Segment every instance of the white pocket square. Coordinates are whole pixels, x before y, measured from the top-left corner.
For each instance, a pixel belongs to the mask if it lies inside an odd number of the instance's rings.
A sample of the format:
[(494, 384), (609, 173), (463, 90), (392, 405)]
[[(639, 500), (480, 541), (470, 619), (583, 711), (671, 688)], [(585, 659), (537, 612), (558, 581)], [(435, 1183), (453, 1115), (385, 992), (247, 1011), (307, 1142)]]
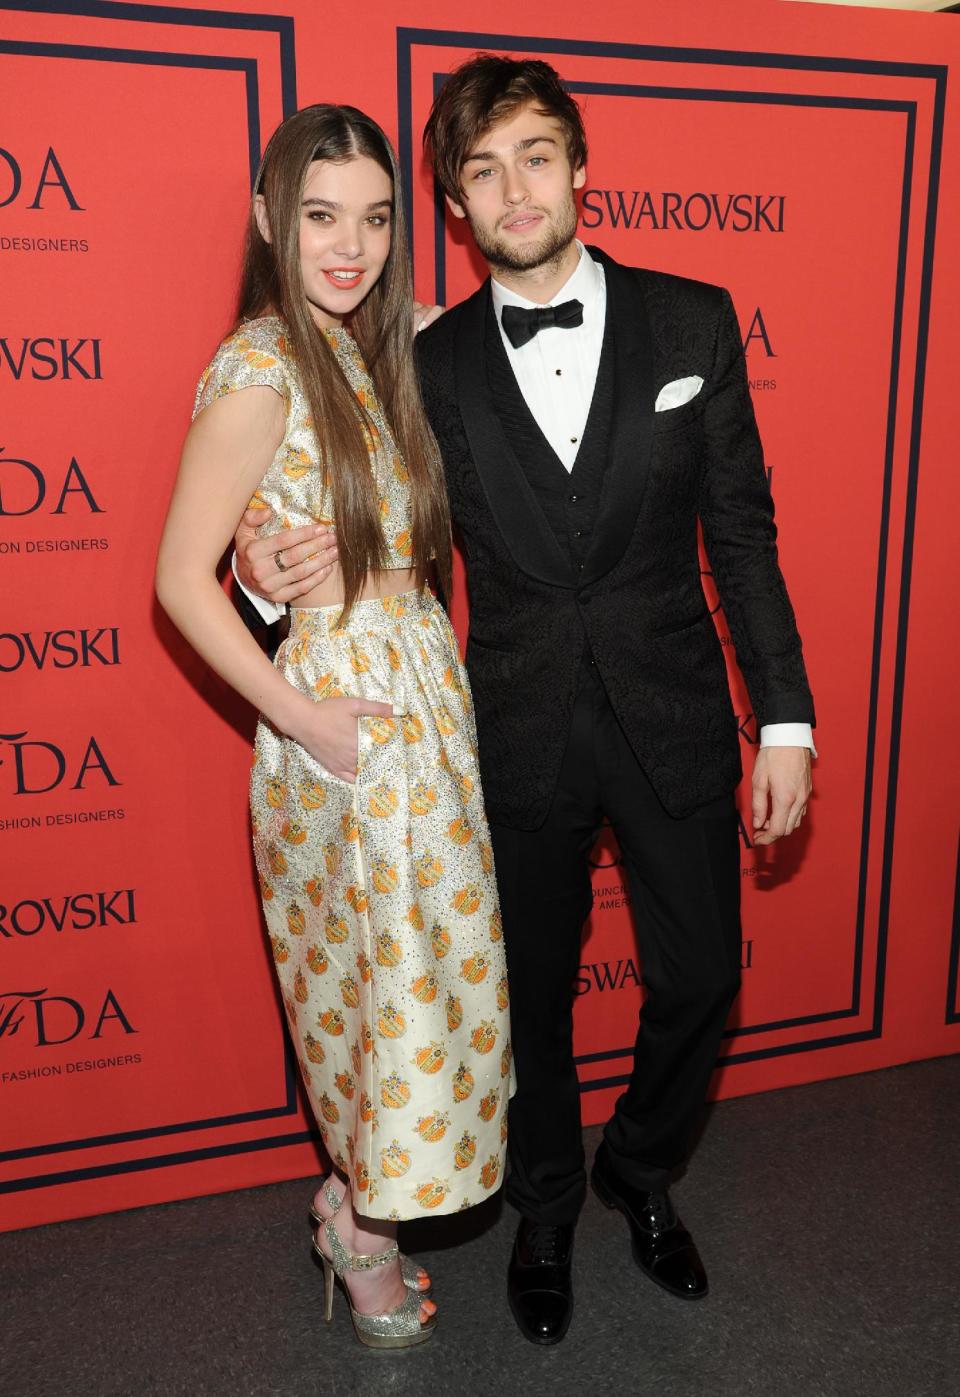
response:
[(655, 405), (655, 412), (660, 412), (681, 406), (693, 399), (699, 392), (703, 385), (704, 380), (698, 376), (691, 376), (673, 381), (665, 385), (659, 392)]

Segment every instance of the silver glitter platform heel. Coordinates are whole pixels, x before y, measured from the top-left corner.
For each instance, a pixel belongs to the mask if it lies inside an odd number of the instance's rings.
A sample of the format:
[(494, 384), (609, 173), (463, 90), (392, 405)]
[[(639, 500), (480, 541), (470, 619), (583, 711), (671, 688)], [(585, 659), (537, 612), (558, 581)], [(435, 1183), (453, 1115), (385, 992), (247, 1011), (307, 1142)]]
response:
[(332, 1218), (324, 1223), (323, 1230), (331, 1249), (331, 1259), (319, 1252), (323, 1263), (325, 1286), (325, 1319), (328, 1323), (332, 1317), (335, 1277), (339, 1280), (348, 1303), (356, 1337), (364, 1345), (376, 1348), (399, 1348), (413, 1346), (430, 1338), (436, 1326), (436, 1316), (421, 1324), (420, 1315), (422, 1296), (409, 1290), (404, 1300), (394, 1311), (378, 1315), (367, 1315), (357, 1312), (353, 1306), (344, 1278), (347, 1272), (368, 1270), (392, 1263), (399, 1255), (396, 1243), (381, 1253), (355, 1255), (343, 1245)]
[[(425, 1288), (420, 1287), (421, 1267), (411, 1258), (400, 1252), (401, 1275), (406, 1288), (426, 1298), (430, 1294), (431, 1286), (429, 1282)], [(332, 1216), (336, 1215), (343, 1202), (343, 1197), (338, 1196), (329, 1177), (323, 1185), (323, 1194), (331, 1210)], [(323, 1228), (328, 1220), (318, 1213), (312, 1203), (309, 1209), (310, 1219), (315, 1229)], [(323, 1254), (317, 1243), (316, 1234), (313, 1236), (313, 1250), (323, 1260)]]

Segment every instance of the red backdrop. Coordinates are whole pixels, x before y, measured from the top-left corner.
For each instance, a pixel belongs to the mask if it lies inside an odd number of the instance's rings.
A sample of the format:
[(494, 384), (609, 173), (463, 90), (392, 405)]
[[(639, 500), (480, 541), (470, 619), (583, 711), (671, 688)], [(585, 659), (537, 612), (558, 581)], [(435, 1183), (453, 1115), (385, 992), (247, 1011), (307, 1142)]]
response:
[[(11, 1227), (312, 1173), (317, 1158), (285, 1048), (248, 852), (245, 793), (253, 719), (180, 643), (152, 602), (152, 562), (197, 376), (228, 324), (252, 163), (283, 113), (312, 100), (347, 100), (368, 109), (397, 138), (414, 212), (416, 278), (421, 299), (459, 300), (481, 275), (461, 229), (443, 225), (417, 139), (441, 74), (477, 48), (543, 55), (557, 66), (585, 106), (591, 150), (582, 234), (622, 259), (727, 284), (738, 306), (781, 529), (783, 563), (799, 617), (820, 717), (816, 800), (799, 836), (769, 852), (743, 845), (745, 983), (714, 1085), (722, 1097), (873, 1068), (959, 1048), (957, 846), (948, 710), (957, 682), (951, 596), (957, 419), (949, 339), (960, 276), (948, 252), (960, 239), (957, 72), (947, 100), (948, 65), (960, 65), (960, 25), (950, 16), (886, 14), (752, 0), (723, 6), (557, 3), (516, 36), (513, 7), (490, 0), (480, 32), (466, 33), (450, 0), (407, 0), (366, 11), (361, 42), (333, 46), (323, 10), (298, 0), (275, 7), (237, 0), (229, 7), (0, 3), (0, 83), (8, 97), (0, 132), (0, 597), (0, 1227)], [(603, 1120), (628, 1069), (640, 978), (616, 847), (608, 833), (596, 846), (595, 904), (578, 983), (577, 1037), (586, 1121)], [(745, 692), (732, 679), (748, 769), (757, 734)], [(460, 583), (455, 618), (464, 635), (467, 602)]]

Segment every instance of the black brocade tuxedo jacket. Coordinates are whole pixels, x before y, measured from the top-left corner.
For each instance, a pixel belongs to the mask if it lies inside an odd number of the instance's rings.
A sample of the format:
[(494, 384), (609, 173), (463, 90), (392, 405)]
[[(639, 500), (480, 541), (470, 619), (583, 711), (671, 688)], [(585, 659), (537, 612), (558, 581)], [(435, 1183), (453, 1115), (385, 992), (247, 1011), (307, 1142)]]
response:
[[(495, 823), (533, 830), (545, 819), (556, 786), (582, 663), (591, 654), (622, 728), (665, 808), (680, 817), (732, 790), (742, 775), (737, 725), (730, 699), (723, 654), (702, 589), (698, 551), (698, 519), (757, 723), (815, 721), (799, 637), (777, 556), (773, 507), (749, 391), (738, 325), (729, 293), (712, 285), (618, 264), (596, 249), (588, 250), (605, 268), (608, 322), (600, 368), (612, 390), (602, 485), (586, 553), (579, 562), (545, 513), (517, 455), (522, 448), (491, 388), (493, 310), (489, 282), (416, 337), (423, 400), (443, 457), (454, 523), (461, 535), (469, 573), (470, 627), (466, 660), (475, 702), (481, 775), (489, 817)], [(668, 382), (696, 374), (704, 380), (700, 393), (684, 406), (655, 414), (657, 393)]]

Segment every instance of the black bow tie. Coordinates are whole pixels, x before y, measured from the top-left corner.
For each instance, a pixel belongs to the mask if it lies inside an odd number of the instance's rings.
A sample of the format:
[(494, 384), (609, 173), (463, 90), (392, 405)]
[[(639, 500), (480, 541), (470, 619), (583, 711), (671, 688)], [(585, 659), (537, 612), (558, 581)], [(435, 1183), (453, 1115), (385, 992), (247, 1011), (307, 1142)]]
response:
[(528, 309), (507, 305), (502, 308), (501, 319), (503, 329), (514, 348), (519, 348), (530, 341), (544, 328), (555, 327), (569, 328), (581, 325), (583, 321), (583, 304), (578, 300), (574, 299), (556, 306), (537, 307)]

